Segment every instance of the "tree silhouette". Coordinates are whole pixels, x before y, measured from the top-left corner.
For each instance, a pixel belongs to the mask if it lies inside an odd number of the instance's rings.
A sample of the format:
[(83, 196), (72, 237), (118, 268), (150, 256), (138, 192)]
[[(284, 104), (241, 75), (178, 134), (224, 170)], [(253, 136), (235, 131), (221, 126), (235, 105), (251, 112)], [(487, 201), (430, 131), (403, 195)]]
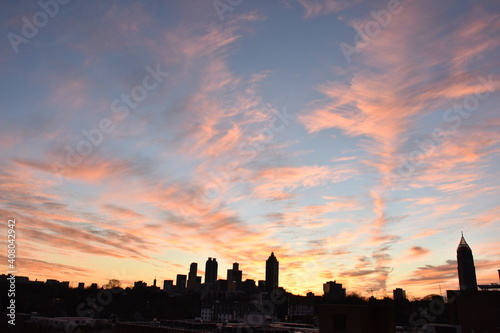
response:
[(103, 288), (108, 289), (117, 288), (121, 287), (121, 282), (119, 280), (115, 279), (111, 279), (107, 284), (103, 285)]

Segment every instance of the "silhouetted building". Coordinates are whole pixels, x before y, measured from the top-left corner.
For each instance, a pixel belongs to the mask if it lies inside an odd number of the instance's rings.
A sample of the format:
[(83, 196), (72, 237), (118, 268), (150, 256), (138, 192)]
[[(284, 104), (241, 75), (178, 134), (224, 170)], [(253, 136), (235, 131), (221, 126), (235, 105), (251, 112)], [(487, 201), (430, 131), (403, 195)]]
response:
[(345, 301), (346, 297), (346, 289), (342, 288), (342, 284), (335, 283), (337, 282), (335, 281), (327, 281), (323, 286), (325, 302), (330, 303), (341, 303)]
[(216, 283), (216, 290), (218, 291), (222, 291), (224, 292), (228, 290), (228, 285), (227, 280), (219, 279)]
[(209, 257), (206, 263), (205, 270), (205, 284), (209, 284), (214, 285), (217, 280), (218, 266), (218, 264), (215, 257), (213, 259)]
[(78, 289), (81, 290), (83, 290), (85, 286), (85, 283), (84, 282), (80, 282), (78, 285)]
[(462, 235), (457, 251), (457, 255), (458, 273), (459, 280), (460, 290), (470, 290), (477, 291), (477, 283), (474, 262), (473, 255), (471, 249), (465, 240), (462, 233)]
[(493, 333), (494, 332), (500, 332), (500, 291), (472, 291), (468, 290), (460, 291), (454, 291), (448, 290), (447, 292), (450, 321), (451, 324), (457, 325), (461, 325), (463, 333), (476, 332), (476, 333), (485, 332)]
[(29, 281), (29, 277), (20, 276), (16, 276), (16, 283), (20, 284), (24, 283), (28, 283)]
[(343, 333), (347, 332), (366, 333), (391, 333), (396, 331), (394, 310), (389, 304), (366, 305), (326, 305), (324, 304), (319, 306), (319, 332), (336, 332)]
[(250, 279), (246, 279), (243, 283), (242, 281), (242, 285), (241, 289), (248, 294), (253, 294), (257, 292), (257, 287), (255, 283), (255, 280)]
[(173, 280), (164, 280), (163, 286), (163, 290), (167, 292), (171, 292), (173, 288)]
[(237, 263), (233, 263), (233, 268), (227, 270), (227, 276), (228, 290), (239, 290), (241, 285), (242, 279), (242, 272), (239, 268), (239, 264)]
[(177, 274), (176, 281), (176, 288), (178, 292), (183, 292), (186, 288), (186, 286), (187, 276), (183, 274)]
[(406, 300), (406, 291), (401, 288), (397, 288), (393, 290), (393, 299), (396, 301)]
[(269, 294), (270, 293), (276, 289), (278, 288), (279, 282), (279, 262), (275, 256), (273, 251), (268, 259), (267, 258), (266, 265), (265, 284), (266, 290)]
[(187, 282), (187, 289), (189, 290), (193, 290), (197, 289), (197, 263), (191, 263)]
[(134, 281), (134, 285), (133, 289), (136, 289), (137, 290), (146, 288), (146, 283), (142, 281), (136, 281), (135, 283)]
[(59, 281), (54, 279), (47, 279), (46, 281), (46, 285), (49, 286), (50, 286), (53, 285), (51, 286), (59, 285)]
[(460, 325), (463, 333), (476, 332), (500, 332), (500, 291), (478, 291), (476, 276), (472, 252), (462, 235), (457, 251), (458, 272), (460, 289), (456, 291), (452, 290), (447, 290), (448, 306), (450, 323), (456, 325)]
[(258, 284), (257, 285), (259, 290), (262, 292), (266, 291), (265, 285), (265, 281), (263, 280), (258, 280)]

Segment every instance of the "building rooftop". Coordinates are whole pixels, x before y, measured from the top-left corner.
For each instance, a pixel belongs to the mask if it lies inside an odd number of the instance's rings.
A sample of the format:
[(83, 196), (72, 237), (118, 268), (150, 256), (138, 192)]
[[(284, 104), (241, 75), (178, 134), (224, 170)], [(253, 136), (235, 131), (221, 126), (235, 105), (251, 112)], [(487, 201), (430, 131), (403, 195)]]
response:
[(463, 235), (463, 231), (462, 234), (460, 242), (458, 246), (458, 249), (463, 248), (465, 248), (470, 249), (470, 248), (465, 239)]

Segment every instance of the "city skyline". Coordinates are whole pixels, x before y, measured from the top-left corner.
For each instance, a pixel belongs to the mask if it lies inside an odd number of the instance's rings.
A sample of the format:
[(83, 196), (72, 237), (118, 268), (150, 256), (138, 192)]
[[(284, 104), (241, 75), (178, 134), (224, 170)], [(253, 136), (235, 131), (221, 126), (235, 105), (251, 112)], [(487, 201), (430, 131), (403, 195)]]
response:
[[(15, 219), (17, 274), (33, 278), (104, 284), (114, 278), (129, 286), (135, 281), (176, 280), (177, 274), (185, 275), (186, 287), (196, 288), (199, 275), (204, 282), (207, 257), (217, 258), (217, 278), (225, 279), (229, 270), (235, 279), (265, 280), (267, 259), (272, 252), (279, 259), (279, 285), (294, 294), (321, 293), (325, 281), (338, 281), (347, 291), (380, 297), (402, 287), (411, 298), (458, 288), (457, 246), (461, 230), (473, 251), (477, 285), (495, 282), (500, 264), (500, 131), (500, 62), (500, 3), (489, 0), (432, 1), (362, 0), (202, 1), (73, 1), (43, 0), (30, 2), (1, 2), (0, 7), (0, 207), (0, 232), (7, 235), (7, 219)], [(7, 272), (7, 254), (1, 253), (0, 268)], [(189, 274), (190, 263), (197, 263), (196, 272)], [(7, 249), (7, 238), (1, 237), (0, 246)]]
[[(279, 285), (279, 263), (273, 251), (265, 263), (265, 274), (261, 279), (243, 278), (243, 273), (239, 268), (239, 263), (232, 263), (232, 268), (227, 270), (227, 279), (219, 279), (217, 272), (218, 263), (215, 258), (209, 257), (206, 263), (207, 271), (198, 270), (198, 263), (194, 262), (190, 264), (186, 274), (176, 274), (176, 279), (163, 279), (163, 288), (157, 288), (176, 294), (188, 292), (213, 291), (243, 291), (242, 282), (252, 282), (255, 287), (266, 293), (270, 294), (283, 287)], [(462, 233), (461, 239), (457, 248), (457, 275), (459, 283), (456, 289), (462, 291), (478, 291), (472, 250), (467, 243)], [(364, 296), (358, 292), (348, 292), (342, 288), (342, 281), (326, 281), (323, 285), (323, 295), (329, 301), (339, 301), (347, 295), (355, 295)], [(150, 287), (157, 287), (157, 280), (155, 276), (152, 284), (142, 280), (136, 281), (129, 285), (124, 285), (118, 280), (112, 283), (120, 283), (122, 288), (131, 287), (135, 288), (137, 284)], [(408, 291), (398, 287), (392, 291), (394, 300), (408, 299), (406, 295)], [(80, 288), (86, 283), (71, 281), (57, 281), (71, 288)], [(498, 289), (498, 282), (492, 282), (481, 286), (481, 290)], [(312, 292), (308, 290), (297, 294), (303, 296)], [(385, 298), (390, 297), (388, 293), (377, 296)], [(94, 286), (98, 288), (97, 283), (91, 283), (90, 287)], [(47, 279), (47, 282), (55, 282), (55, 279)], [(435, 293), (430, 293), (425, 296), (439, 295)], [(22, 279), (25, 283), (29, 277), (23, 277)], [(368, 291), (373, 298), (373, 289)], [(201, 274), (206, 276), (203, 283)], [(111, 279), (108, 284), (100, 286), (103, 288), (111, 283)], [(498, 269), (498, 277), (500, 280), (500, 269)], [(231, 285), (230, 281), (239, 283)], [(332, 291), (337, 296), (331, 296)], [(222, 286), (219, 282), (225, 282)], [(260, 285), (262, 281), (264, 283), (262, 287)], [(284, 288), (284, 292), (289, 292)]]

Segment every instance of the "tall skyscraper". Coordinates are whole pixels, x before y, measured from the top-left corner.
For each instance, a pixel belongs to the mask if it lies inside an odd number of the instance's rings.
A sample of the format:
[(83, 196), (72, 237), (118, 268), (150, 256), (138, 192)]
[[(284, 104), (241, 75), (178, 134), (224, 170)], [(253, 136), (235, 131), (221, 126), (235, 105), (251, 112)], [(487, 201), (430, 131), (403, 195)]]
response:
[(197, 263), (191, 263), (190, 265), (190, 269), (187, 282), (187, 288), (188, 290), (192, 290), (197, 289)]
[(274, 254), (274, 252), (273, 251), (268, 259), (267, 258), (266, 265), (266, 276), (265, 281), (266, 291), (270, 293), (276, 289), (278, 288), (279, 278), (279, 263)]
[(471, 249), (465, 240), (462, 233), (461, 239), (457, 249), (457, 254), (458, 274), (459, 280), (460, 290), (470, 290), (477, 291), (477, 283), (474, 262), (473, 255)]
[(178, 292), (182, 292), (185, 290), (186, 286), (186, 284), (187, 276), (183, 274), (177, 274), (176, 281), (176, 287)]
[(205, 270), (205, 283), (214, 285), (217, 280), (218, 262), (217, 264), (216, 258), (213, 258), (213, 259), (209, 257), (206, 263)]
[(227, 270), (227, 277), (228, 289), (231, 290), (239, 290), (241, 285), (242, 279), (242, 272), (239, 268), (239, 264), (237, 263), (233, 263), (233, 268)]
[(211, 280), (212, 272), (211, 274), (212, 266), (212, 259), (210, 256), (206, 262), (205, 269), (205, 284), (211, 283), (212, 282)]

